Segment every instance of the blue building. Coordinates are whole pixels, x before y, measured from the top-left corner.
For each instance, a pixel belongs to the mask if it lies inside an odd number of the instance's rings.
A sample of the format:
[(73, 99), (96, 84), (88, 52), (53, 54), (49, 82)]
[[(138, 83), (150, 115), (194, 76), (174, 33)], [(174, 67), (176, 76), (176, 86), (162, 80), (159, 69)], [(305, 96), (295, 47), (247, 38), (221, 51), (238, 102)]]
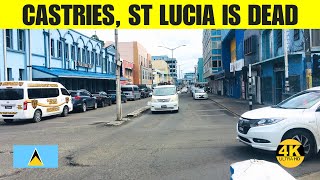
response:
[(203, 77), (203, 58), (198, 58), (197, 67), (197, 82), (205, 82), (205, 81)]
[[(85, 89), (92, 91), (106, 90), (115, 88), (115, 74), (116, 70), (115, 57), (115, 47), (112, 45), (104, 48), (104, 42), (99, 40), (97, 37), (91, 38), (73, 30), (32, 30), (10, 29), (0, 31), (0, 70), (1, 74), (0, 81), (13, 80), (42, 80), (59, 82), (69, 89)], [(5, 42), (3, 38), (4, 31), (6, 35)], [(5, 43), (6, 48), (2, 48)]]
[(242, 73), (242, 69), (244, 65), (243, 39), (244, 37), (244, 30), (224, 30), (222, 37), (222, 56), (223, 72), (221, 73), (223, 80), (223, 90), (222, 94), (230, 97), (239, 98), (242, 96), (241, 90), (243, 85), (242, 78), (243, 74)]
[(184, 80), (187, 84), (191, 85), (195, 83), (195, 73), (193, 72), (188, 72), (190, 73), (185, 73), (184, 76)]
[(305, 73), (306, 65), (305, 60), (304, 43), (304, 39), (303, 30), (296, 29), (294, 30), (287, 30), (288, 48), (288, 68), (289, 78), (290, 92), (285, 92), (285, 80), (284, 47), (284, 38), (285, 34), (283, 30), (279, 29), (280, 30), (260, 30), (260, 38), (261, 46), (259, 46), (260, 54), (260, 58), (259, 62), (253, 63), (253, 68), (257, 66), (261, 69), (260, 73), (261, 83), (261, 102), (267, 104), (275, 104), (281, 102), (285, 98), (289, 96), (302, 90), (306, 89), (306, 78)]

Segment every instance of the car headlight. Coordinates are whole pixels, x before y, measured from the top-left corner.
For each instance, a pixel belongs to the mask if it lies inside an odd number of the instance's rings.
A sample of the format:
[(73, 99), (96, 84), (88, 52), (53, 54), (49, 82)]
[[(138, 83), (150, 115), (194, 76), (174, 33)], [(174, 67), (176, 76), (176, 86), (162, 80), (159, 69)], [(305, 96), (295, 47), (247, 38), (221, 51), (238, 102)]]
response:
[(286, 118), (263, 118), (265, 119), (260, 119), (260, 120), (253, 124), (253, 127), (259, 126), (263, 126), (268, 125), (275, 124), (285, 119)]
[(170, 101), (171, 102), (179, 101), (178, 100), (178, 96), (175, 96), (171, 98)]

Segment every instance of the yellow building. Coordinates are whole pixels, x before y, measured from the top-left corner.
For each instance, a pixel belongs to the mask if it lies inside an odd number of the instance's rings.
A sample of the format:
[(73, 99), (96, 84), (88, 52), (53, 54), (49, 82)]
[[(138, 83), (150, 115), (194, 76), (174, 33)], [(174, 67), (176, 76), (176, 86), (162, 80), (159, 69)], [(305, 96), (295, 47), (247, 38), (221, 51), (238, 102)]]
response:
[(156, 61), (152, 61), (152, 67), (154, 70), (154, 79), (153, 84), (158, 84), (162, 82), (172, 82), (172, 79), (169, 74), (170, 73), (168, 64), (163, 60), (154, 60)]

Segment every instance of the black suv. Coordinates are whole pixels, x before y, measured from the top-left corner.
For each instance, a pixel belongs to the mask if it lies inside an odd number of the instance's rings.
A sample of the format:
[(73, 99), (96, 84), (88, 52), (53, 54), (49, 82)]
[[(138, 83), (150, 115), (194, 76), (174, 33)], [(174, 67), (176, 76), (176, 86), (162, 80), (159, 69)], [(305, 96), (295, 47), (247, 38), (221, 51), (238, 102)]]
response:
[(80, 89), (82, 90), (69, 90), (69, 92), (71, 95), (72, 99), (73, 107), (75, 110), (79, 110), (83, 112), (87, 111), (88, 108), (96, 109), (98, 105), (97, 106), (97, 102), (96, 97), (95, 97), (88, 91), (84, 89)]

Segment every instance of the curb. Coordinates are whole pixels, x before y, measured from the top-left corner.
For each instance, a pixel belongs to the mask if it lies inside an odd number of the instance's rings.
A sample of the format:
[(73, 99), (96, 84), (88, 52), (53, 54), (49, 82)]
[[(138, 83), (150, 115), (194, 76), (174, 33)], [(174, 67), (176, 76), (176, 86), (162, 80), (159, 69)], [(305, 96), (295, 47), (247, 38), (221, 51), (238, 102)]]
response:
[(232, 114), (238, 117), (242, 116), (241, 115), (235, 112), (234, 112), (225, 106), (218, 102), (209, 97), (209, 99), (219, 106), (220, 107), (225, 109)]
[(150, 108), (150, 106), (146, 106), (144, 107), (143, 107), (135, 111), (128, 114), (120, 121), (114, 121), (108, 122), (104, 125), (107, 126), (119, 126), (127, 122), (128, 122), (134, 118), (138, 117), (139, 116), (145, 112), (147, 112)]

